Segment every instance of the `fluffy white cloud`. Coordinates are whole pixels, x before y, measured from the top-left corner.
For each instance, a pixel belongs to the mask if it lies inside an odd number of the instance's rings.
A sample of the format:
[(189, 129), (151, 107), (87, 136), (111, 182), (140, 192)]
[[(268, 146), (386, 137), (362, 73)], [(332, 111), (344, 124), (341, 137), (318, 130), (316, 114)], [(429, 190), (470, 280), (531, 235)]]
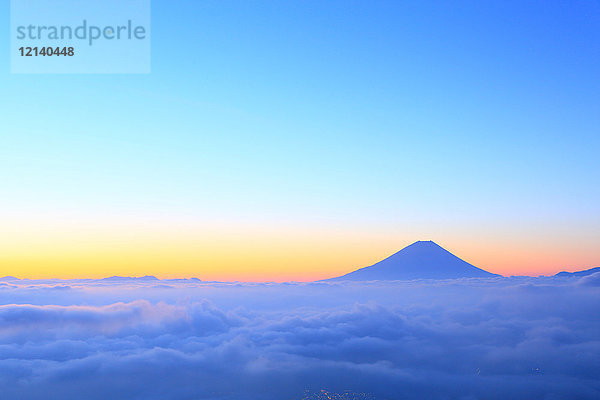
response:
[(600, 319), (600, 289), (597, 275), (580, 278), (555, 278), (471, 279), (440, 281), (288, 284), (230, 284), (189, 281), (30, 281), (4, 280), (0, 294), (0, 385), (3, 399), (300, 399), (306, 389), (339, 392), (347, 390), (371, 393), (377, 399), (486, 399), (531, 398), (547, 399), (600, 398)]

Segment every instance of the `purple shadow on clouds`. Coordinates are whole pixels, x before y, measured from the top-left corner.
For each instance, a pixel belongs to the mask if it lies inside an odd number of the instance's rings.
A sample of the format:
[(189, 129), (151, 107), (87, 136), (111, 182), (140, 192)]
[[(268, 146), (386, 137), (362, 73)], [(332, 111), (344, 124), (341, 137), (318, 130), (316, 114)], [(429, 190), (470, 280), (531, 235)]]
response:
[(321, 389), (334, 393), (367, 393), (374, 399), (495, 399), (518, 398), (559, 399), (600, 399), (600, 322), (597, 317), (600, 309), (599, 273), (582, 277), (462, 279), (437, 281), (333, 282), (291, 284), (219, 283), (150, 280), (110, 283), (89, 280), (51, 281), (4, 281), (0, 291), (0, 381), (3, 399), (109, 399), (301, 399), (307, 390), (317, 394)]

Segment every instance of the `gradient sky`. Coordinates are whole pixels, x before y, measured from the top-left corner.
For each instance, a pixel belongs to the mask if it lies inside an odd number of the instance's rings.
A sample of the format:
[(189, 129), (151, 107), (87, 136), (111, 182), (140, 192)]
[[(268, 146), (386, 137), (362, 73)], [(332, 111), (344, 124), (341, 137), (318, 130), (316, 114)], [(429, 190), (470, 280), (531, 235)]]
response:
[[(417, 240), (432, 240), (477, 266), (499, 274), (550, 274), (600, 265), (600, 3), (593, 1), (402, 2), (390, 1), (152, 1), (152, 74), (142, 75), (10, 75), (9, 33), (6, 29), (0, 42), (0, 124), (0, 274), (22, 277), (90, 277), (151, 274), (162, 277), (240, 280), (309, 280), (337, 275), (375, 262)], [(9, 4), (3, 1), (0, 11), (8, 22)]]

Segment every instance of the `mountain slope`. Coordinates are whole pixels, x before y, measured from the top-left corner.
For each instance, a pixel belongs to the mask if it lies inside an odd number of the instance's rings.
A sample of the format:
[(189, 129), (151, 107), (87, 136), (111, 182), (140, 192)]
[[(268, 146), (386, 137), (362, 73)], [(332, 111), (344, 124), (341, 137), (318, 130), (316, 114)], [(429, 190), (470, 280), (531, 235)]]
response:
[(590, 275), (597, 272), (600, 272), (600, 267), (596, 267), (590, 269), (572, 272), (563, 271), (556, 274), (555, 276), (573, 276), (577, 277)]
[(476, 267), (462, 260), (435, 243), (431, 241), (418, 241), (406, 247), (387, 258), (371, 266), (362, 268), (342, 276), (328, 279), (325, 281), (356, 280), (360, 281), (375, 280), (399, 280), (422, 279), (450, 279), (466, 277), (492, 277), (499, 276)]

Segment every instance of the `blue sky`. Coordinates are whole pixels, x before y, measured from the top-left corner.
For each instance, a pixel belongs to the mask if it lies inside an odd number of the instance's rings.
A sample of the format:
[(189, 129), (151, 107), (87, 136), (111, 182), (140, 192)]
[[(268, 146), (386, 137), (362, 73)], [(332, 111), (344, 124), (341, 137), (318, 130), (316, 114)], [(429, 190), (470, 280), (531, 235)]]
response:
[[(160, 220), (172, 227), (186, 220), (205, 235), (222, 223), (231, 235), (240, 234), (236, 226), (247, 224), (299, 243), (293, 232), (360, 231), (360, 238), (381, 244), (361, 249), (365, 262), (411, 239), (434, 239), (472, 253), (474, 259), (504, 272), (538, 272), (599, 263), (595, 244), (600, 238), (600, 134), (600, 3), (590, 2), (395, 2), (373, 1), (238, 2), (216, 1), (172, 2), (152, 2), (152, 74), (142, 75), (18, 75), (9, 73), (8, 31), (0, 43), (2, 130), (0, 144), (1, 215), (10, 220), (5, 236), (18, 224), (36, 234), (35, 220), (46, 220), (55, 232), (66, 231), (62, 246), (69, 247), (69, 225), (96, 223), (118, 231), (123, 221)], [(494, 257), (505, 248), (530, 245), (512, 265)], [(342, 237), (330, 241), (337, 254), (343, 252)], [(541, 260), (535, 254), (545, 249), (553, 254)], [(7, 21), (10, 7), (5, 2), (1, 11)], [(289, 266), (299, 274), (301, 266)]]

